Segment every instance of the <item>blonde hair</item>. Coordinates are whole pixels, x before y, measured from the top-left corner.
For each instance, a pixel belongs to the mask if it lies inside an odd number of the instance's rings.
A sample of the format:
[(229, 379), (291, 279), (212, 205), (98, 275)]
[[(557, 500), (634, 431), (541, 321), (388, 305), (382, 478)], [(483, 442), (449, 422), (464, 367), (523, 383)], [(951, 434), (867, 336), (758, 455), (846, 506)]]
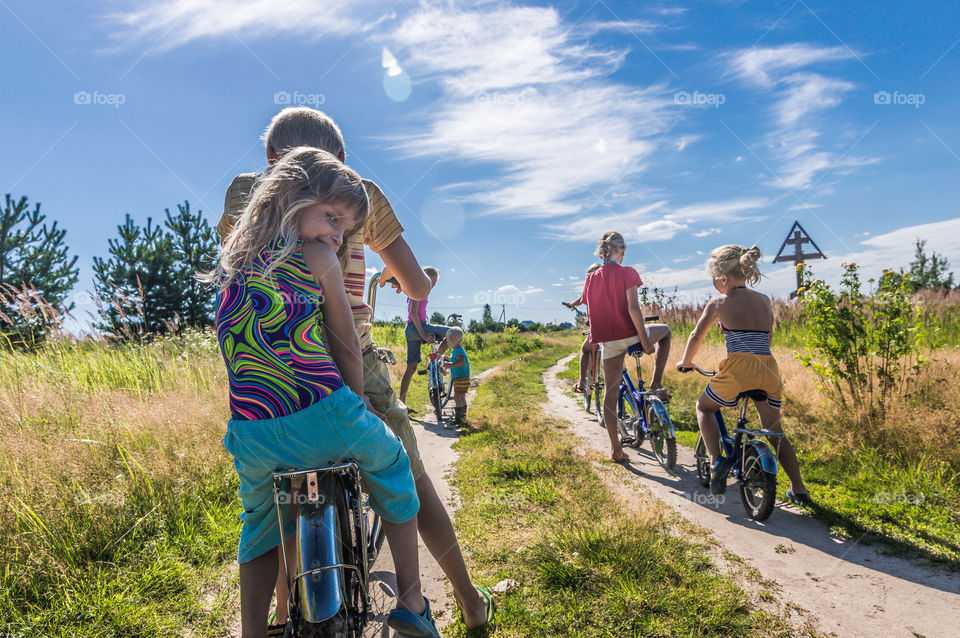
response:
[(596, 263), (591, 264), (586, 270), (585, 274), (589, 275), (597, 270), (602, 267), (602, 263), (598, 263), (594, 262)]
[(447, 339), (450, 344), (456, 343), (457, 344), (461, 344), (464, 336), (463, 330), (460, 328), (455, 326), (448, 328), (446, 336)]
[(280, 155), (297, 146), (308, 146), (321, 149), (337, 156), (345, 153), (345, 145), (341, 131), (334, 121), (322, 111), (307, 107), (286, 107), (274, 116), (262, 136), (265, 146), (272, 149)]
[(716, 278), (724, 276), (729, 276), (739, 279), (743, 279), (747, 284), (752, 285), (758, 284), (762, 276), (757, 265), (762, 255), (756, 245), (746, 248), (736, 245), (724, 245), (713, 250), (706, 264), (707, 273)]
[(301, 211), (318, 203), (336, 203), (344, 205), (355, 211), (354, 225), (349, 232), (361, 227), (369, 213), (369, 202), (360, 177), (327, 151), (306, 147), (297, 147), (285, 154), (257, 180), (250, 200), (236, 224), (225, 240), (217, 270), (204, 277), (206, 281), (217, 282), (221, 289), (228, 287), (240, 271), (251, 264), (262, 249), (273, 242), (279, 240), (279, 249), (270, 254), (270, 263), (264, 274), (268, 275), (296, 251)]
[(425, 274), (429, 277), (434, 277), (432, 278), (439, 279), (439, 273), (438, 269), (432, 266), (427, 266), (422, 269)]
[(624, 251), (626, 247), (623, 237), (620, 233), (611, 231), (604, 234), (599, 242), (596, 250), (594, 254), (602, 258), (604, 262), (609, 261), (612, 254), (615, 250)]

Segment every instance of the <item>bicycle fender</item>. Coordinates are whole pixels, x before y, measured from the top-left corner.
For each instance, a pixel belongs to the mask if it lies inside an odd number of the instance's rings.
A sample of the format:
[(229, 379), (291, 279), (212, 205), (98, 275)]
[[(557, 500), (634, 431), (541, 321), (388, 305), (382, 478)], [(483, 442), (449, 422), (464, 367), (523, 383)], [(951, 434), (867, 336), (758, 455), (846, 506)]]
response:
[[(336, 497), (337, 491), (342, 489), (339, 480), (332, 473), (320, 474), (318, 489), (322, 497), (320, 504), (301, 504), (297, 522), (299, 533), (296, 567), (299, 572), (342, 564), (342, 553), (339, 540), (341, 535), (339, 517), (344, 514), (338, 510), (337, 504), (344, 502)], [(303, 577), (299, 588), (301, 611), (304, 620), (313, 623), (323, 622), (335, 616), (345, 604), (342, 568), (333, 568)]]
[(745, 442), (745, 446), (753, 448), (757, 453), (760, 460), (762, 469), (771, 474), (778, 474), (778, 463), (775, 455), (769, 445), (762, 441), (753, 439)]
[(667, 408), (661, 400), (655, 397), (648, 397), (647, 400), (651, 404), (652, 408), (660, 419), (667, 425), (667, 438), (671, 439), (675, 438), (675, 430)]

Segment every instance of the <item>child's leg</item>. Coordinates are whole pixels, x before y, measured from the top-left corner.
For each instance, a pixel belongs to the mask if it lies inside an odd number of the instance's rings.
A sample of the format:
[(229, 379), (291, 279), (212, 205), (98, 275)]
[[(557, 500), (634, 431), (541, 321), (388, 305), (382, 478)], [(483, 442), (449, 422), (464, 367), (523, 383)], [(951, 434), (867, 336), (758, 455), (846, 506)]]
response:
[(586, 390), (587, 376), (588, 369), (591, 363), (591, 358), (593, 350), (593, 345), (589, 342), (589, 334), (584, 340), (581, 349), (581, 353), (579, 363), (579, 381), (577, 387), (579, 389)]
[(455, 405), (458, 407), (465, 408), (467, 405), (466, 396), (466, 392), (461, 393), (455, 393), (454, 396)]
[(696, 406), (698, 425), (710, 458), (711, 468), (721, 455), (721, 449), (719, 427), (716, 417), (716, 411), (720, 409), (721, 405), (704, 393), (699, 398)]
[(278, 555), (277, 548), (273, 548), (264, 554), (250, 561), (239, 565), (239, 573), (241, 596), (241, 624), (242, 638), (265, 638), (267, 634), (267, 618), (274, 586), (274, 577), (277, 572), (277, 563)]
[(662, 388), (662, 377), (668, 361), (671, 346), (672, 332), (669, 326), (662, 324), (652, 324), (647, 327), (648, 337), (655, 346), (655, 363), (650, 388), (655, 389)]
[[(278, 574), (275, 588), (276, 596), (276, 611), (274, 624), (286, 624), (289, 612), (288, 608), (289, 592), (287, 576), (284, 562), (282, 556), (278, 556)], [(287, 560), (291, 565), (296, 558), (295, 539), (295, 535), (289, 538), (286, 543), (286, 550)]]
[[(798, 458), (792, 445), (786, 436), (769, 437), (769, 441), (774, 449), (781, 464), (791, 483), (792, 491), (797, 494), (806, 494), (807, 490), (802, 480)], [(760, 417), (761, 424), (764, 429), (779, 432), (783, 431), (781, 421), (781, 410), (773, 407), (766, 401), (756, 402), (757, 411)]]
[(423, 613), (425, 609), (425, 601), (421, 591), (419, 572), (419, 562), (417, 542), (417, 516), (405, 522), (399, 524), (383, 521), (385, 532), (394, 562), (398, 588), (397, 590), (398, 606), (409, 610), (418, 615)]
[(401, 380), (399, 395), (399, 401), (406, 404), (406, 396), (409, 386), (418, 366), (418, 362), (408, 363)]
[(611, 445), (611, 459), (616, 462), (625, 462), (628, 458), (622, 447), (620, 440), (617, 415), (617, 406), (621, 375), (623, 368), (624, 355), (622, 354), (602, 360), (605, 383), (605, 388), (603, 404), (604, 420)]

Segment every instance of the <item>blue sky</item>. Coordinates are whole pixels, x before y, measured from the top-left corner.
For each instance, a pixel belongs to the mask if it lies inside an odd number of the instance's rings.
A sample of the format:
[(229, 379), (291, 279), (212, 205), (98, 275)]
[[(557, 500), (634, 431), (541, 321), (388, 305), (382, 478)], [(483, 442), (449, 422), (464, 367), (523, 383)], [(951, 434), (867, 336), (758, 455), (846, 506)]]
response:
[[(845, 261), (861, 262), (868, 274), (910, 262), (915, 238), (923, 238), (960, 270), (960, 119), (960, 20), (952, 3), (724, 2), (425, 2), (220, 0), (60, 3), (0, 0), (3, 146), (0, 163), (4, 192), (28, 196), (68, 230), (68, 241), (81, 260), (77, 316), (90, 312), (91, 258), (106, 254), (107, 242), (128, 212), (141, 222), (186, 199), (216, 222), (225, 189), (234, 173), (261, 170), (266, 163), (258, 135), (284, 102), (317, 105), (339, 122), (347, 141), (349, 165), (381, 184), (407, 229), (405, 236), (422, 262), (443, 271), (429, 308), (478, 317), (481, 302), (505, 303), (508, 317), (564, 320), (569, 314), (558, 303), (576, 297), (599, 234), (616, 229), (628, 238), (627, 260), (648, 283), (682, 290), (684, 300), (702, 301), (710, 290), (702, 266), (709, 249), (724, 243), (757, 244), (771, 259), (796, 218), (830, 258), (814, 265), (815, 272), (832, 281)], [(783, 296), (794, 287), (790, 266), (767, 264), (761, 290)], [(401, 299), (382, 294), (377, 316), (388, 318), (401, 312)]]

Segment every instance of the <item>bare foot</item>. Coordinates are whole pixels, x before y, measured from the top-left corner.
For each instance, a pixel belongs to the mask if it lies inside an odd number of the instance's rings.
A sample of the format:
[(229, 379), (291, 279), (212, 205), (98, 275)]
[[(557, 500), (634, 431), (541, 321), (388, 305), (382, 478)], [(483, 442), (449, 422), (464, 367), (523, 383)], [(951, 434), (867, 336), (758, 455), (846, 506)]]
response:
[(584, 393), (586, 388), (586, 381), (582, 379), (575, 383), (574, 388), (574, 392), (580, 394)]
[(611, 454), (611, 460), (616, 463), (623, 463), (629, 461), (629, 456), (621, 449), (619, 453), (615, 452)]

